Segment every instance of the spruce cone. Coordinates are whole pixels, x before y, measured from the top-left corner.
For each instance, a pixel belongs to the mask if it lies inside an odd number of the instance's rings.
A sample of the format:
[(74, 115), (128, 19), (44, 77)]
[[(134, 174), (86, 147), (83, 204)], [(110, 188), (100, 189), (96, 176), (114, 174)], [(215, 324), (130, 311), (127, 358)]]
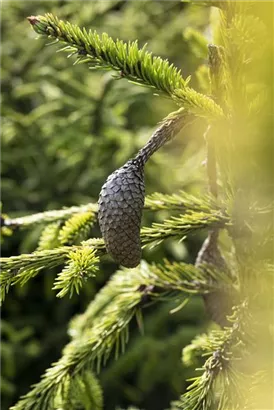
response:
[[(231, 313), (233, 303), (232, 298), (233, 297), (232, 293), (222, 289), (203, 295), (204, 302), (206, 310), (210, 318), (221, 326), (225, 326), (229, 324), (226, 317)], [(195, 266), (200, 267), (204, 263), (208, 264), (217, 269), (229, 275), (231, 275), (228, 268), (224, 258), (221, 254), (217, 244), (218, 232), (215, 231), (210, 233), (205, 241), (202, 246), (197, 257), (196, 261)]]
[(109, 176), (100, 193), (98, 204), (98, 216), (100, 228), (104, 239), (108, 253), (111, 254), (115, 261), (124, 266), (129, 268), (133, 268), (139, 264), (141, 257), (141, 251), (140, 230), (142, 211), (144, 204), (145, 191), (144, 178), (144, 166), (146, 162), (154, 152), (158, 150), (162, 145), (173, 137), (181, 128), (185, 120), (185, 114), (175, 115), (168, 117), (154, 133), (146, 145), (142, 148), (134, 159), (130, 160), (122, 167), (117, 170)]
[(141, 165), (135, 160), (129, 160), (125, 165), (117, 170), (109, 176), (101, 191), (98, 204), (99, 208), (98, 214), (101, 231), (104, 238), (107, 250), (117, 262), (126, 267), (133, 268), (139, 264), (141, 256), (141, 245), (139, 232), (140, 230), (141, 218), (144, 201), (145, 191), (143, 165)]

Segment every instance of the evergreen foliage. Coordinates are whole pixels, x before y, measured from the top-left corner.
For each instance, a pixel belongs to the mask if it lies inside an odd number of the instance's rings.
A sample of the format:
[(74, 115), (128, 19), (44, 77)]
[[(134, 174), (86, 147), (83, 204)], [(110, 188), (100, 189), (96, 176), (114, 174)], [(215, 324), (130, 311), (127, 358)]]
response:
[(79, 55), (75, 63), (84, 62), (90, 62), (92, 66), (106, 68), (111, 68), (117, 71), (121, 71), (121, 75), (144, 85), (149, 85), (170, 95), (177, 88), (185, 87), (186, 82), (181, 76), (179, 71), (167, 61), (163, 61), (160, 57), (152, 57), (150, 53), (145, 50), (145, 46), (139, 50), (137, 42), (126, 44), (119, 40), (115, 42), (105, 32), (101, 37), (95, 32), (80, 29), (75, 25), (63, 22), (51, 14), (47, 14), (44, 16), (33, 16), (28, 18), (35, 31), (40, 34), (51, 37), (68, 45), (60, 50)]
[(65, 223), (60, 230), (58, 238), (61, 244), (65, 245), (69, 245), (74, 243), (85, 239), (89, 236), (94, 220), (94, 214), (90, 212), (86, 212), (79, 215), (77, 214), (68, 219)]
[(65, 23), (51, 14), (47, 14), (44, 16), (33, 16), (29, 17), (30, 23), (38, 34), (49, 37), (66, 44), (66, 46), (60, 50), (70, 52), (69, 56), (77, 54), (78, 57), (75, 63), (85, 62), (90, 62), (94, 68), (110, 68), (116, 70), (121, 71), (121, 77), (125, 77), (137, 83), (150, 86), (169, 95), (179, 104), (184, 107), (189, 109), (189, 111), (207, 118), (222, 119), (224, 115), (221, 108), (212, 100), (206, 96), (198, 93), (187, 86), (190, 78), (184, 80), (181, 76), (180, 71), (159, 57), (152, 57), (151, 53), (147, 52), (144, 47), (139, 50), (137, 42), (126, 44), (119, 40), (115, 42), (104, 32), (101, 38), (96, 32), (87, 31), (69, 23)]
[[(59, 247), (49, 250), (41, 250), (41, 244), (48, 240), (43, 230), (40, 238), (39, 247), (40, 249), (33, 253), (0, 259), (2, 263), (1, 278), (1, 300), (3, 301), (11, 285), (18, 284), (24, 285), (30, 279), (34, 277), (42, 270), (46, 267), (53, 268), (60, 265), (66, 260), (70, 261), (66, 267), (60, 274), (56, 280), (54, 289), (65, 288), (57, 295), (62, 296), (70, 290), (71, 297), (74, 289), (79, 294), (79, 287), (83, 273), (87, 269), (92, 271), (92, 265), (99, 260), (94, 255), (93, 250), (102, 252), (106, 252), (103, 240), (94, 238), (86, 240), (83, 244), (85, 246), (72, 246), (72, 253), (69, 246), (61, 246), (61, 240)], [(158, 244), (165, 239), (171, 237), (179, 237), (184, 238), (184, 235), (196, 229), (201, 229), (228, 224), (228, 218), (218, 211), (210, 212), (196, 212), (192, 211), (171, 219), (167, 219), (162, 223), (153, 223), (151, 227), (146, 227), (142, 228), (141, 233), (142, 244)], [(78, 238), (82, 233), (82, 225), (78, 220), (82, 221), (82, 217), (86, 218), (86, 213), (78, 214), (67, 220), (68, 224), (61, 228), (58, 235), (58, 239), (64, 235), (64, 228), (67, 228), (68, 233), (72, 232)], [(154, 207), (165, 205), (165, 196), (160, 196), (162, 200), (159, 205), (159, 200), (150, 200), (150, 206)], [(182, 203), (182, 199), (178, 194), (176, 198), (175, 206)], [(171, 198), (174, 204), (174, 195)], [(80, 280), (77, 285), (74, 281)], [(53, 226), (49, 223), (50, 230)], [(159, 194), (155, 196), (159, 199)], [(196, 198), (196, 203), (200, 201)], [(167, 200), (171, 200), (169, 196)]]
[[(77, 206), (70, 206), (22, 216), (4, 214), (1, 220), (3, 234), (15, 235), (16, 231), (36, 232), (35, 250), (1, 258), (1, 298), (4, 308), (20, 284), (28, 286), (49, 274), (50, 291), (55, 290), (60, 303), (69, 298), (81, 296), (91, 287), (90, 302), (83, 313), (73, 317), (67, 330), (71, 339), (63, 349), (61, 357), (46, 370), (40, 380), (9, 409), (14, 410), (67, 409), (99, 409), (112, 405), (110, 393), (104, 395), (108, 380), (114, 380), (121, 362), (130, 374), (132, 363), (139, 361), (143, 371), (140, 376), (145, 386), (147, 374), (161, 372), (161, 364), (157, 354), (169, 355), (178, 348), (183, 351), (180, 367), (185, 370), (175, 390), (180, 398), (166, 405), (173, 409), (200, 410), (225, 410), (270, 408), (272, 387), (269, 381), (273, 375), (270, 357), (273, 344), (273, 330), (271, 326), (273, 281), (273, 219), (273, 199), (270, 193), (269, 133), (273, 126), (269, 118), (271, 99), (267, 90), (270, 74), (260, 62), (263, 54), (268, 62), (271, 54), (268, 40), (263, 48), (253, 27), (259, 27), (263, 33), (271, 32), (267, 15), (273, 6), (266, 6), (262, 12), (253, 2), (205, 1), (198, 6), (216, 7), (212, 18), (213, 42), (208, 48), (208, 62), (209, 88), (206, 92), (196, 91), (196, 86), (190, 87), (190, 77), (184, 79), (179, 70), (166, 59), (154, 56), (135, 41), (123, 42), (110, 35), (80, 28), (78, 24), (66, 23), (50, 13), (27, 18), (35, 32), (65, 45), (61, 50), (77, 56), (75, 64), (86, 63), (93, 68), (111, 69), (119, 72), (118, 78), (149, 87), (179, 105), (204, 135), (205, 143), (197, 139), (194, 158), (197, 151), (207, 158), (204, 171), (207, 176), (209, 192), (205, 192), (205, 182), (192, 191), (173, 189), (166, 193), (155, 192), (146, 196), (144, 222), (140, 235), (145, 258), (154, 262), (142, 261), (135, 269), (115, 268), (104, 277), (104, 264), (110, 263), (103, 239), (98, 237), (96, 200)], [(157, 342), (146, 333), (149, 326), (161, 329), (163, 317), (160, 306), (167, 306), (170, 316), (178, 316), (202, 295), (207, 315), (214, 321), (220, 299), (228, 298), (233, 314), (223, 308), (221, 313), (228, 323), (224, 326), (210, 324), (209, 329), (201, 328), (198, 320), (189, 340), (185, 336), (186, 321), (178, 328), (166, 331), (168, 338)], [(168, 239), (191, 247), (191, 239), (201, 231), (208, 232), (203, 247), (198, 240), (191, 258), (179, 257), (179, 261), (157, 255), (163, 245), (168, 248)], [(104, 105), (116, 81), (109, 77), (98, 100), (85, 89), (87, 100), (91, 97), (95, 107), (92, 134), (104, 135)], [(45, 105), (16, 120), (25, 131), (42, 117), (60, 109), (60, 100), (55, 106)], [(185, 32), (185, 38), (192, 38), (203, 56), (205, 43), (200, 33), (190, 36)], [(121, 1), (107, 2), (101, 11), (125, 7)], [(137, 392), (127, 388), (127, 398), (139, 407)], [(203, 65), (195, 72), (201, 80), (202, 91), (208, 87), (202, 77)], [(131, 141), (133, 146), (118, 162), (132, 154), (139, 144)], [(83, 108), (75, 107), (74, 120), (83, 116)], [(147, 349), (151, 354), (146, 363), (139, 360)], [(68, 80), (70, 87), (79, 88), (81, 84)], [(37, 46), (36, 58), (45, 51)], [(135, 320), (140, 334), (134, 335)], [(102, 136), (101, 143), (103, 154), (105, 141)], [(100, 291), (96, 285), (100, 279), (102, 283)], [(182, 4), (183, 9), (196, 6)], [(159, 406), (155, 395), (152, 402)], [(10, 128), (10, 139), (15, 138)], [(76, 173), (71, 180), (77, 182)], [(254, 112), (261, 114), (254, 119)]]
[(74, 291), (79, 294), (80, 289), (83, 285), (83, 281), (85, 281), (90, 277), (94, 277), (95, 273), (98, 269), (96, 263), (100, 260), (95, 255), (94, 250), (87, 247), (83, 247), (83, 249), (79, 249), (70, 252), (68, 256), (69, 258), (67, 264), (57, 277), (55, 281), (53, 289), (56, 290), (61, 289), (57, 296), (62, 297), (68, 293), (71, 297)]
[(139, 326), (142, 326), (141, 308), (152, 301), (169, 299), (171, 293), (179, 295), (181, 290), (193, 292), (202, 292), (208, 278), (203, 276), (201, 272), (191, 265), (183, 264), (177, 264), (173, 265), (169, 263), (165, 266), (149, 266), (143, 261), (139, 267), (132, 270), (125, 269), (116, 272), (91, 303), (86, 312), (74, 321), (70, 332), (73, 336), (72, 342), (65, 347), (62, 358), (49, 369), (42, 378), (41, 382), (36, 385), (13, 409), (39, 409), (46, 405), (54, 408), (54, 401), (58, 391), (65, 390), (65, 386), (71, 375), (72, 379), (82, 371), (88, 369), (92, 366), (99, 372), (102, 364), (106, 364), (113, 350), (116, 360), (120, 354), (124, 353), (129, 336), (129, 323), (136, 314)]

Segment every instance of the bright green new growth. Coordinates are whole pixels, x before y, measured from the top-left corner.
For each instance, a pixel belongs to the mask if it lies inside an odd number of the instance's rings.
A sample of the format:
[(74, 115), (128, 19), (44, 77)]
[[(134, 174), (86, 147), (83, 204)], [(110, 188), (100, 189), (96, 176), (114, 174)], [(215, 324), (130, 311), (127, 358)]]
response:
[(59, 242), (63, 245), (70, 245), (79, 241), (86, 239), (89, 235), (92, 227), (95, 220), (95, 214), (92, 212), (86, 212), (74, 215), (66, 221), (64, 225), (61, 229), (59, 233), (59, 238), (58, 236)]
[(151, 86), (170, 95), (177, 89), (185, 87), (190, 79), (184, 80), (179, 70), (169, 63), (169, 62), (158, 57), (154, 57), (147, 51), (145, 46), (139, 50), (137, 41), (126, 43), (120, 40), (115, 41), (104, 32), (100, 37), (96, 31), (87, 31), (84, 27), (81, 31), (79, 27), (68, 22), (64, 22), (51, 14), (45, 14), (45, 16), (33, 16), (28, 18), (30, 23), (38, 34), (50, 37), (67, 44), (62, 50), (78, 55), (76, 62), (88, 62), (94, 67), (110, 68), (121, 72), (121, 77), (125, 77), (135, 82), (145, 85)]
[(61, 223), (57, 221), (58, 222), (53, 222), (48, 224), (43, 230), (40, 236), (38, 245), (37, 250), (40, 251), (45, 250), (49, 250), (57, 247), (60, 246), (59, 235), (59, 234)]
[(229, 226), (229, 219), (225, 215), (220, 212), (188, 212), (183, 215), (179, 215), (178, 217), (171, 217), (170, 219), (166, 219), (163, 223), (153, 223), (151, 227), (146, 227), (142, 228), (141, 233), (142, 243), (148, 243), (153, 241), (153, 238), (157, 243), (157, 244), (161, 243), (163, 239), (174, 236), (183, 236), (189, 233), (198, 229), (224, 227), (225, 225)]
[(99, 258), (95, 256), (96, 254), (92, 248), (84, 247), (70, 252), (68, 256), (68, 260), (66, 265), (59, 275), (57, 277), (54, 284), (53, 290), (61, 289), (57, 295), (57, 297), (62, 297), (68, 293), (71, 298), (74, 292), (79, 293), (84, 281), (86, 281), (91, 277), (95, 277), (95, 274), (98, 269), (97, 263), (99, 262)]
[(64, 389), (64, 394), (57, 395), (55, 402), (56, 407), (61, 408), (68, 407), (72, 409), (79, 409), (83, 408), (87, 410), (99, 410), (103, 408), (103, 395), (101, 387), (97, 379), (93, 373), (89, 369), (77, 375), (73, 378), (69, 379), (67, 384)]
[(126, 78), (132, 82), (154, 88), (161, 93), (163, 93), (174, 99), (177, 104), (185, 108), (191, 113), (205, 118), (209, 120), (219, 120), (225, 118), (222, 108), (214, 102), (214, 100), (196, 91), (188, 86), (190, 78), (185, 79), (181, 76), (181, 72), (166, 60), (153, 56), (150, 52), (146, 51), (146, 45), (139, 50), (137, 41), (126, 43), (120, 40), (115, 41), (104, 32), (100, 37), (96, 31), (87, 31), (84, 27), (81, 31), (79, 27), (68, 22), (64, 22), (51, 14), (48, 13), (43, 16), (35, 16), (27, 17), (33, 28), (38, 34), (53, 38), (58, 42), (67, 44), (61, 50), (69, 53), (69, 56), (77, 55), (77, 59), (75, 63), (89, 63), (91, 67), (96, 68), (112, 69), (120, 72), (120, 78)]

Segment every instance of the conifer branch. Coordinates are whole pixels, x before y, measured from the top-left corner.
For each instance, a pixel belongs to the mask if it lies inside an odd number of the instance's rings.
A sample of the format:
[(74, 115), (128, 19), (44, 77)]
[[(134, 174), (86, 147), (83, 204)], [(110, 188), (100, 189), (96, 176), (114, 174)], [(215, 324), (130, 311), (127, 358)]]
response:
[[(200, 338), (193, 346), (203, 350), (206, 354), (211, 356), (206, 361), (202, 368), (203, 372), (201, 376), (196, 377), (192, 379), (192, 384), (188, 387), (188, 391), (182, 396), (179, 403), (177, 403), (177, 409), (192, 410), (202, 410), (210, 409), (214, 404), (214, 408), (227, 408), (228, 403), (237, 401), (237, 397), (241, 396), (240, 386), (237, 377), (239, 377), (238, 373), (234, 366), (237, 360), (241, 359), (244, 346), (251, 343), (251, 336), (247, 331), (248, 326), (250, 326), (249, 306), (245, 300), (242, 304), (234, 308), (234, 312), (230, 319), (232, 326), (220, 331), (213, 331), (209, 336), (205, 336), (201, 342)], [(219, 396), (218, 401), (214, 395), (214, 388), (218, 380), (219, 383), (218, 388)]]
[[(100, 316), (94, 317), (92, 322), (92, 326), (83, 333), (80, 338), (74, 339), (71, 343), (66, 346), (62, 358), (50, 368), (46, 372), (39, 383), (12, 408), (12, 410), (40, 410), (43, 408), (52, 408), (54, 399), (58, 390), (62, 390), (67, 382), (77, 376), (82, 371), (93, 366), (99, 371), (102, 362), (105, 363), (114, 349), (116, 358), (120, 352), (124, 351), (129, 336), (128, 331), (128, 325), (131, 320), (139, 309), (139, 305), (143, 297), (142, 291), (138, 291), (140, 284), (146, 279), (144, 275), (140, 277), (138, 271), (138, 275), (130, 275), (125, 271), (118, 271), (109, 282), (97, 295), (95, 299), (92, 303), (95, 307), (95, 311), (99, 299), (100, 311)], [(104, 306), (101, 306), (101, 298), (105, 301)]]
[(48, 250), (53, 249), (61, 245), (60, 242), (59, 237), (59, 233), (61, 225), (61, 222), (56, 221), (58, 222), (52, 222), (45, 226), (40, 236), (38, 244), (37, 251)]
[(207, 334), (201, 334), (197, 336), (191, 341), (191, 343), (184, 347), (182, 353), (182, 362), (184, 366), (189, 367), (195, 365), (198, 358), (202, 357), (203, 353), (207, 352), (209, 342), (208, 341), (209, 339)]
[(165, 209), (168, 210), (194, 211), (201, 212), (205, 211), (206, 212), (212, 211), (213, 209), (217, 211), (220, 209), (213, 198), (209, 196), (203, 195), (203, 197), (197, 197), (188, 193), (184, 191), (178, 191), (180, 192), (169, 195), (156, 192), (150, 195), (146, 196), (145, 201), (145, 205), (144, 209), (157, 211)]
[[(150, 195), (146, 196), (145, 201), (144, 210), (149, 210), (156, 211), (164, 209), (176, 210), (208, 211), (213, 209), (217, 210), (219, 209), (214, 200), (211, 196), (196, 197), (184, 191), (180, 191), (176, 194), (170, 195), (156, 192)], [(89, 203), (85, 205), (75, 206), (58, 210), (47, 211), (16, 218), (11, 218), (5, 217), (3, 220), (3, 225), (12, 229), (19, 228), (23, 228), (21, 229), (32, 227), (38, 224), (60, 223), (77, 214), (82, 214), (89, 213), (95, 218), (97, 215), (98, 207), (97, 203)]]
[[(72, 289), (79, 290), (84, 280), (92, 273), (96, 271), (96, 268), (92, 266), (88, 267), (82, 258), (85, 254), (94, 265), (98, 260), (97, 256), (101, 254), (105, 252), (105, 248), (103, 240), (95, 238), (89, 240), (87, 244), (83, 243), (83, 246), (65, 246), (54, 249), (37, 251), (30, 254), (25, 254), (14, 256), (1, 258), (1, 271), (0, 276), (1, 288), (1, 302), (3, 302), (6, 294), (11, 286), (18, 284), (22, 286), (29, 280), (33, 278), (42, 270), (46, 268), (49, 269), (62, 265), (67, 259), (71, 261), (59, 276), (55, 284), (55, 289), (59, 289), (61, 284), (65, 286), (66, 292), (59, 292), (58, 296), (62, 296)], [(95, 251), (98, 253), (95, 257)]]
[(88, 247), (84, 247), (68, 253), (68, 261), (66, 265), (62, 271), (58, 275), (54, 283), (53, 290), (60, 290), (56, 297), (62, 297), (69, 293), (69, 297), (71, 297), (75, 291), (78, 295), (79, 293), (84, 281), (86, 281), (91, 277), (95, 277), (95, 273), (97, 272), (98, 268), (97, 264), (99, 260), (94, 250)]
[(145, 227), (141, 229), (141, 235), (142, 243), (145, 244), (153, 242), (159, 244), (165, 239), (169, 237), (181, 237), (197, 230), (206, 228), (210, 229), (217, 228), (221, 228), (225, 226), (230, 224), (229, 219), (225, 214), (219, 211), (215, 212), (196, 212), (192, 211), (184, 214), (177, 217), (172, 217), (168, 219), (161, 223), (153, 223), (151, 227)]
[(125, 43), (119, 39), (115, 41), (104, 32), (100, 37), (96, 31), (87, 31), (84, 27), (82, 30), (76, 25), (60, 20), (54, 15), (48, 13), (43, 16), (35, 16), (27, 17), (33, 28), (38, 34), (53, 38), (58, 42), (66, 44), (61, 50), (69, 52), (71, 57), (71, 55), (78, 55), (76, 63), (89, 63), (92, 67), (97, 68), (111, 69), (120, 72), (120, 78), (124, 77), (133, 82), (143, 85), (152, 87), (174, 99), (179, 105), (185, 108), (190, 112), (196, 115), (211, 119), (224, 119), (225, 117), (221, 107), (216, 104), (211, 98), (199, 93), (187, 86), (191, 78), (183, 79), (180, 71), (166, 60), (163, 60), (159, 57), (154, 56), (146, 50), (146, 45), (139, 50), (137, 41)]
[(115, 357), (124, 352), (128, 337), (128, 325), (132, 318), (139, 312), (141, 307), (153, 300), (162, 299), (163, 292), (174, 290), (181, 290), (181, 284), (185, 278), (192, 278), (193, 283), (201, 278), (201, 273), (193, 265), (181, 264), (174, 264), (175, 271), (170, 263), (168, 274), (164, 268), (146, 265), (143, 261), (140, 266), (130, 271), (123, 269), (116, 272), (107, 284), (96, 296), (85, 313), (73, 320), (69, 331), (73, 339), (65, 348), (61, 359), (46, 371), (40, 382), (34, 386), (32, 390), (19, 401), (11, 410), (39, 410), (43, 408), (50, 408), (57, 393), (63, 390), (68, 380), (72, 381), (88, 368), (95, 367), (99, 371), (102, 363), (106, 363), (112, 351), (116, 352)]
[(108, 304), (118, 298), (121, 292), (120, 286), (125, 286), (124, 289), (128, 289), (128, 283), (135, 284), (135, 288), (140, 290), (143, 294), (142, 304), (146, 304), (153, 300), (169, 298), (176, 300), (178, 297), (182, 297), (182, 292), (189, 295), (196, 294), (202, 294), (225, 286), (231, 289), (234, 285), (230, 277), (223, 272), (215, 271), (206, 266), (202, 269), (198, 268), (191, 264), (187, 264), (182, 262), (175, 262), (171, 263), (165, 259), (164, 264), (155, 264), (149, 265), (144, 261), (137, 267), (129, 270), (125, 268), (116, 272), (112, 280), (122, 280), (118, 287), (112, 286), (110, 294), (108, 290), (104, 291), (102, 289), (97, 296), (95, 301), (91, 302), (84, 314), (78, 316), (71, 321), (69, 334), (73, 337), (81, 337), (81, 334), (91, 327), (94, 319), (101, 317), (102, 312)]
[(90, 204), (79, 206), (75, 206), (63, 209), (57, 210), (47, 211), (25, 216), (16, 218), (5, 218), (3, 222), (4, 226), (12, 228), (18, 228), (16, 227), (25, 228), (32, 227), (38, 224), (45, 224), (55, 222), (59, 222), (63, 221), (76, 214), (89, 212), (95, 216), (97, 209), (97, 204), (93, 203), (88, 203)]
[(9, 290), (10, 286), (17, 284), (24, 285), (29, 280), (34, 277), (43, 269), (56, 267), (63, 263), (71, 248), (67, 247), (61, 247), (53, 250), (46, 250), (29, 254), (24, 254), (16, 256), (1, 258), (1, 271), (0, 275), (1, 287), (1, 301), (4, 301), (5, 295)]
[(171, 95), (175, 89), (185, 87), (189, 80), (184, 80), (179, 70), (166, 60), (153, 56), (147, 51), (145, 45), (142, 49), (138, 49), (138, 41), (126, 43), (120, 40), (115, 41), (104, 32), (100, 37), (96, 31), (81, 29), (76, 25), (60, 20), (54, 15), (48, 13), (43, 16), (34, 16), (28, 17), (29, 22), (37, 33), (51, 38), (55, 38), (57, 42), (61, 42), (67, 45), (62, 50), (78, 55), (77, 63), (84, 61), (90, 63), (94, 67), (106, 68), (121, 72), (121, 77), (125, 77), (134, 82), (155, 88), (158, 90)]
[(193, 114), (206, 119), (210, 122), (222, 120), (225, 120), (225, 116), (223, 111), (221, 107), (211, 98), (205, 95), (200, 93), (189, 87), (185, 87), (184, 89), (176, 89), (172, 97), (175, 101), (179, 105), (183, 107), (188, 111)]
[(91, 410), (103, 410), (103, 393), (100, 384), (92, 371), (88, 369), (88, 370), (81, 372), (74, 377), (69, 379), (67, 383), (64, 387), (63, 391), (58, 394), (54, 401), (55, 408), (62, 409), (70, 409), (74, 410), (78, 409)]
[(77, 242), (76, 241), (80, 242), (88, 237), (88, 236), (95, 221), (95, 214), (89, 211), (80, 214), (76, 214), (66, 221), (59, 233), (58, 239), (62, 245), (71, 245)]
[[(0, 259), (2, 267), (1, 276), (1, 300), (3, 301), (7, 292), (11, 286), (17, 283), (22, 285), (35, 276), (44, 268), (52, 268), (63, 264), (68, 256), (70, 251), (77, 252), (86, 247), (97, 251), (98, 256), (106, 252), (103, 239), (92, 238), (82, 242), (82, 246), (60, 247), (50, 250), (45, 250), (37, 251), (31, 254), (25, 254), (17, 256), (8, 257)], [(199, 229), (210, 228), (217, 226), (220, 227), (231, 224), (229, 218), (220, 211), (212, 212), (195, 212), (193, 211), (177, 217), (172, 217), (166, 220), (162, 223), (155, 223), (150, 227), (141, 228), (141, 240), (143, 245), (159, 243), (165, 239), (171, 237), (183, 237), (189, 233)], [(79, 277), (81, 277), (82, 265), (79, 261), (79, 265), (70, 264), (70, 277), (73, 278), (75, 274), (74, 269), (78, 269)], [(66, 269), (61, 276), (61, 278), (67, 277), (68, 273)], [(64, 283), (62, 279), (61, 283)]]

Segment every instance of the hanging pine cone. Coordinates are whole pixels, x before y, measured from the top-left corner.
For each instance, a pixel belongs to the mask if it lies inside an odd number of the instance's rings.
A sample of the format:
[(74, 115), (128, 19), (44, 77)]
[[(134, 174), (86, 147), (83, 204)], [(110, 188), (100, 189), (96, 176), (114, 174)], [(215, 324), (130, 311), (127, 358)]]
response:
[(167, 118), (155, 132), (147, 143), (138, 153), (136, 157), (128, 162), (109, 176), (100, 193), (98, 204), (98, 216), (100, 228), (104, 239), (108, 253), (111, 254), (115, 261), (124, 266), (130, 268), (137, 266), (140, 262), (141, 256), (140, 230), (142, 211), (144, 204), (145, 193), (144, 176), (144, 166), (146, 162), (154, 152), (158, 150), (162, 145), (173, 137), (181, 129), (185, 120), (185, 116), (180, 109), (174, 116), (174, 114)]
[[(229, 324), (227, 320), (227, 315), (232, 314), (233, 298), (234, 296), (232, 292), (227, 289), (220, 289), (203, 295), (206, 310), (210, 318), (221, 326), (225, 326)], [(225, 261), (218, 247), (217, 241), (218, 237), (218, 231), (211, 231), (208, 236), (204, 242), (200, 250), (195, 263), (195, 266), (203, 268), (203, 264), (213, 265), (212, 267), (230, 276), (231, 274)]]
[(143, 166), (134, 160), (130, 160), (122, 167), (109, 176), (101, 191), (98, 204), (99, 208), (98, 214), (101, 231), (104, 238), (107, 250), (117, 262), (126, 267), (133, 268), (139, 264), (141, 256), (141, 245), (139, 232), (140, 230), (141, 218), (144, 201), (145, 191)]

